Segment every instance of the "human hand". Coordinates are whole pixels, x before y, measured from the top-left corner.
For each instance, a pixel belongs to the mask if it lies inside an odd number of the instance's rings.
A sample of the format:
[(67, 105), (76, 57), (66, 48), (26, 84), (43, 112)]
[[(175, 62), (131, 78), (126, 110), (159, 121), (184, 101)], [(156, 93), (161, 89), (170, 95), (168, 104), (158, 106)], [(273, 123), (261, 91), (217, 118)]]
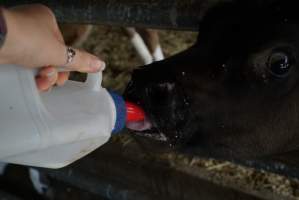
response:
[(7, 30), (7, 35), (3, 45), (0, 50), (0, 64), (16, 64), (30, 68), (41, 68), (36, 78), (37, 87), (42, 91), (47, 90), (55, 84), (62, 85), (68, 78), (70, 72), (58, 72), (57, 67), (64, 67), (68, 71), (91, 72), (97, 72), (104, 69), (105, 63), (95, 56), (86, 52), (75, 49), (76, 54), (72, 62), (67, 64), (66, 46), (61, 33), (58, 27), (56, 19), (52, 11), (48, 7), (38, 4), (19, 6), (8, 9), (3, 9), (3, 14), (6, 22)]

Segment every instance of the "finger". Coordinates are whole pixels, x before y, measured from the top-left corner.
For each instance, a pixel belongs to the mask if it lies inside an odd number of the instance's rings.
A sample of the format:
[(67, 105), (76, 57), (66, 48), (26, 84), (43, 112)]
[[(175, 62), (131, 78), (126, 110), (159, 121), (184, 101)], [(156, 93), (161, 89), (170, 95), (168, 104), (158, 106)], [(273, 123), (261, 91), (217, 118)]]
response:
[(65, 45), (61, 45), (61, 42), (59, 46), (60, 47), (52, 47), (48, 49), (56, 49), (56, 51), (48, 51), (52, 54), (50, 56), (48, 53), (48, 59), (52, 59), (51, 60), (54, 66), (61, 66), (65, 68), (70, 71), (75, 71), (91, 73), (101, 71), (105, 69), (105, 62), (101, 60), (97, 57), (87, 52), (76, 49), (74, 49), (75, 53), (73, 60), (69, 63), (67, 63), (67, 48)]
[(48, 79), (51, 85), (52, 86), (56, 84), (58, 77), (58, 73), (56, 69), (52, 74), (49, 75), (51, 76), (47, 76)]
[(76, 49), (75, 50), (76, 54), (74, 57), (73, 61), (64, 66), (65, 67), (74, 71), (85, 72), (89, 72), (94, 73), (92, 72), (97, 72), (101, 71), (105, 69), (105, 62), (101, 60), (97, 57), (84, 51), (83, 51)]
[(58, 74), (56, 69), (53, 67), (46, 67), (39, 71), (38, 77), (37, 75), (36, 80), (36, 82), (37, 86), (40, 91), (44, 91), (47, 90), (55, 84), (58, 78)]
[(37, 75), (37, 76), (42, 77), (50, 77), (54, 75), (55, 72), (56, 74), (57, 70), (52, 66), (46, 66), (48, 67), (44, 67), (40, 69)]
[(60, 86), (64, 85), (64, 83), (68, 80), (70, 73), (68, 72), (61, 72), (58, 74), (58, 78), (56, 82), (57, 85)]
[(54, 29), (54, 35), (57, 39), (57, 40), (63, 44), (65, 43), (64, 40), (63, 36), (60, 30), (59, 29), (58, 25), (56, 22)]
[(62, 34), (59, 28), (59, 26), (55, 16), (53, 12), (51, 11), (50, 11), (52, 14), (49, 19), (51, 20), (52, 26), (48, 27), (53, 31), (54, 36), (57, 40), (63, 44), (65, 44), (65, 42)]
[(47, 78), (43, 77), (37, 77), (36, 80), (36, 84), (39, 91), (46, 91), (51, 87), (51, 83), (50, 82)]
[(61, 32), (58, 24), (57, 21), (55, 21), (53, 27), (54, 37), (56, 37), (58, 41), (62, 43), (63, 44), (65, 44), (64, 38)]

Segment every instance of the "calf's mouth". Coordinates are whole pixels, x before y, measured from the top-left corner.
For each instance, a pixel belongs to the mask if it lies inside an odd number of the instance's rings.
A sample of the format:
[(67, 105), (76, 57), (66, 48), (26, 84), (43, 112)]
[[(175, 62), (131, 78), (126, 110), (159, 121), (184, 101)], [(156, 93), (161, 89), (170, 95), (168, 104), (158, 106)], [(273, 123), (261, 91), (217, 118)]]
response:
[(180, 89), (175, 86), (171, 83), (155, 83), (145, 86), (141, 84), (134, 83), (134, 78), (129, 84), (125, 92), (125, 99), (135, 103), (144, 109), (145, 115), (144, 119), (139, 121), (127, 122), (126, 127), (130, 130), (132, 130), (134, 134), (160, 141), (166, 142), (170, 146), (174, 147), (181, 140), (182, 135), (180, 129), (182, 128), (177, 125), (184, 126), (185, 122), (182, 118), (187, 118), (186, 112), (187, 108), (181, 105), (186, 103), (186, 100), (182, 94)]

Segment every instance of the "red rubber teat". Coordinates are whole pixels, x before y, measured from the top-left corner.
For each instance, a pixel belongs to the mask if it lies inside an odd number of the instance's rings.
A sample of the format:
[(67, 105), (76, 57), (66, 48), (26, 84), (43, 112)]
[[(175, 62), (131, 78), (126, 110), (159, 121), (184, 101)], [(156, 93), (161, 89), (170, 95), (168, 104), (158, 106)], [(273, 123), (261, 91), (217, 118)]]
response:
[(131, 122), (142, 121), (145, 119), (145, 114), (142, 108), (141, 108), (137, 105), (133, 103), (129, 102), (126, 101), (127, 114), (126, 115), (127, 118), (126, 119), (127, 122)]

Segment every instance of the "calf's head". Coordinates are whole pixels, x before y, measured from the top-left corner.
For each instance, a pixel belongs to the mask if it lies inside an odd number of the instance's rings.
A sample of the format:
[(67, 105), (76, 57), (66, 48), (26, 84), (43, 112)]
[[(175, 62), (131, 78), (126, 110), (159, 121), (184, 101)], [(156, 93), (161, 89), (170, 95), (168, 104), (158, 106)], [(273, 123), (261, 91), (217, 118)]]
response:
[(266, 9), (251, 10), (228, 5), (215, 10), (203, 21), (196, 44), (189, 49), (171, 58), (135, 70), (126, 91), (126, 97), (139, 104), (144, 108), (151, 125), (151, 130), (143, 130), (144, 127), (133, 128), (142, 130), (144, 135), (164, 140), (171, 145), (197, 153), (228, 158), (244, 158), (271, 155), (299, 148), (299, 25), (293, 21), (292, 11), (280, 5), (270, 6)]

